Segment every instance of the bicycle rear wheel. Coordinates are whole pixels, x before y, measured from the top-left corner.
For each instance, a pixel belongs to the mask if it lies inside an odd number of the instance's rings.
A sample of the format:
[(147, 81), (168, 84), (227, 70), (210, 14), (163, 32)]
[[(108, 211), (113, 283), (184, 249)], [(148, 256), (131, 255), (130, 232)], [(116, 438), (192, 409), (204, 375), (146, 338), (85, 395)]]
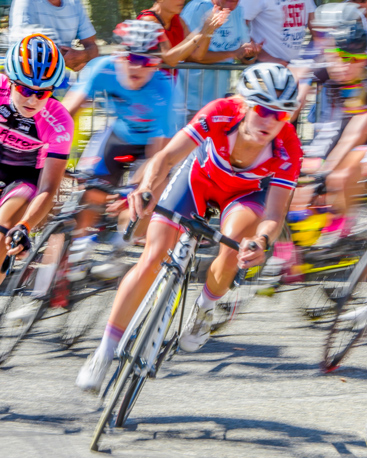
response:
[(367, 325), (367, 253), (365, 253), (351, 274), (344, 288), (341, 292), (341, 296), (338, 306), (338, 312), (332, 325), (326, 341), (322, 366), (325, 371), (331, 371), (337, 368), (341, 362), (349, 353), (351, 349), (362, 337), (365, 333)]
[(107, 424), (112, 420), (111, 426), (116, 426), (118, 423), (113, 421), (113, 414), (116, 406), (120, 398), (129, 379), (131, 382), (125, 393), (128, 393), (124, 407), (119, 409), (118, 419), (121, 424), (126, 420), (131, 411), (144, 384), (145, 380), (137, 383), (137, 379), (142, 378), (146, 379), (148, 374), (141, 375), (141, 368), (139, 359), (143, 352), (149, 338), (153, 330), (157, 325), (157, 321), (162, 309), (167, 303), (172, 292), (173, 286), (177, 276), (168, 271), (167, 274), (156, 286), (156, 293), (151, 294), (152, 310), (139, 330), (135, 338), (128, 356), (125, 360), (117, 377), (111, 393), (104, 410), (96, 427), (92, 441), (90, 446), (91, 450), (97, 451), (100, 438)]
[[(0, 321), (0, 363), (3, 363), (11, 354), (22, 339), (30, 330), (36, 321), (40, 319), (48, 306), (49, 300), (49, 293), (52, 284), (53, 278), (48, 278), (49, 286), (42, 285), (44, 288), (43, 293), (35, 291), (36, 278), (43, 275), (48, 269), (51, 261), (58, 263), (67, 247), (70, 242), (69, 236), (60, 233), (61, 224), (57, 224), (46, 228), (44, 235), (33, 251), (29, 256), (19, 273), (13, 277), (6, 291), (7, 296), (1, 296), (4, 301)], [(54, 254), (57, 249), (58, 253)]]

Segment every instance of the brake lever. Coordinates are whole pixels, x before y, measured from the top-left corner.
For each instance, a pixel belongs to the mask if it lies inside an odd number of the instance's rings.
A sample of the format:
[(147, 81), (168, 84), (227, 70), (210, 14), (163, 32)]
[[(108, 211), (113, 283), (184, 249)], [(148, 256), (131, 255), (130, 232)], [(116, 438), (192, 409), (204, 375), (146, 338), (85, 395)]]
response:
[[(233, 289), (242, 286), (244, 283), (245, 279), (248, 269), (239, 268), (235, 277), (232, 284), (230, 289)], [(251, 251), (255, 251), (258, 247), (258, 246), (255, 241), (251, 241), (249, 244), (249, 248)]]

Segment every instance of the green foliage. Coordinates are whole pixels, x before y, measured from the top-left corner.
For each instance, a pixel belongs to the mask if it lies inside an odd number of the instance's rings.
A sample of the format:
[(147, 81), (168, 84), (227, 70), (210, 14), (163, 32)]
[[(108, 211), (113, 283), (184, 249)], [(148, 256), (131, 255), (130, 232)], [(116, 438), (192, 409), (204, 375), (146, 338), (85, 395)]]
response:
[(114, 28), (117, 23), (121, 22), (121, 16), (119, 11), (118, 4), (116, 0), (104, 0), (102, 3), (101, 0), (89, 0), (90, 12), (90, 18), (96, 30), (98, 38), (110, 42), (112, 37), (112, 32)]
[[(133, 2), (136, 15), (137, 14), (141, 11), (147, 9), (148, 9), (154, 4), (154, 0), (133, 0)], [(185, 3), (187, 3), (191, 0), (186, 0)]]
[[(135, 18), (138, 13), (143, 10), (148, 9), (154, 4), (154, 0), (86, 0), (90, 7), (90, 17), (97, 33), (97, 37), (110, 43), (112, 36), (112, 31), (117, 23), (127, 19)], [(187, 3), (190, 0), (186, 0)]]

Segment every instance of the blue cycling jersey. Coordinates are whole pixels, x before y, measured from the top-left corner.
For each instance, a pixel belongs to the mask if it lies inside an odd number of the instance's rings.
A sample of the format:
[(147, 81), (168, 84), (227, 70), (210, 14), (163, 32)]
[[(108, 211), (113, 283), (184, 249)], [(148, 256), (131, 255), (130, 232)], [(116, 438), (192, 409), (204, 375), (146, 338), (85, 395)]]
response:
[(172, 89), (169, 78), (159, 71), (155, 72), (149, 82), (138, 90), (132, 90), (123, 86), (124, 77), (123, 68), (117, 56), (109, 56), (95, 59), (89, 63), (82, 73), (80, 82), (73, 87), (73, 91), (85, 93), (87, 97), (92, 97), (95, 92), (103, 91), (106, 97), (106, 108), (117, 118), (113, 126), (114, 133), (126, 142), (130, 144), (147, 145), (153, 137), (169, 137), (168, 118), (171, 105)]

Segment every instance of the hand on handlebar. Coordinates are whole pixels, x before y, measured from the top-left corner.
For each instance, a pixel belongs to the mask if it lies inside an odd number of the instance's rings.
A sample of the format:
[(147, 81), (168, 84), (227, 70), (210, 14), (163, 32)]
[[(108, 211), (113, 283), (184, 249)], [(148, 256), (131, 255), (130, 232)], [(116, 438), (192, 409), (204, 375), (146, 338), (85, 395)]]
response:
[[(142, 218), (149, 215), (153, 213), (155, 207), (157, 202), (149, 189), (143, 189), (139, 188), (129, 194), (128, 197), (130, 220), (135, 221), (137, 217)], [(143, 194), (151, 194), (151, 198), (148, 205), (144, 204)]]
[[(8, 256), (19, 255), (23, 251), (27, 251), (31, 248), (31, 244), (27, 228), (23, 224), (18, 224), (8, 231), (5, 241)], [(19, 239), (16, 246), (12, 248), (12, 242), (14, 242), (13, 237), (16, 232)]]
[[(258, 266), (265, 262), (265, 242), (263, 237), (256, 236), (251, 238), (245, 238), (241, 241), (239, 253), (237, 257), (238, 263), (239, 268), (243, 269), (247, 269), (251, 267)], [(253, 241), (256, 245), (256, 249), (253, 249)]]

